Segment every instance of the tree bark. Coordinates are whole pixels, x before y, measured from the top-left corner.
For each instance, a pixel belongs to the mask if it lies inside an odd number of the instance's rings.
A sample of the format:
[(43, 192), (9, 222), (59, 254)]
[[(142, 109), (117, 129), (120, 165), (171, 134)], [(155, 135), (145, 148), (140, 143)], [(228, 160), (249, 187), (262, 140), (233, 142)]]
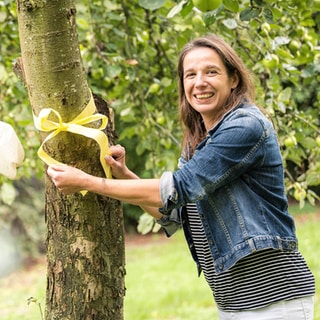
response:
[[(47, 177), (46, 182), (47, 263), (47, 285), (45, 318), (60, 320), (68, 319), (85, 320), (119, 320), (123, 319), (124, 276), (125, 270), (123, 218), (119, 202), (93, 194), (65, 196), (59, 192)], [(81, 113), (90, 99), (90, 93), (79, 50), (75, 20), (76, 9), (72, 0), (17, 0), (19, 32), (23, 67), (22, 71), (34, 115), (38, 115), (42, 108), (51, 108), (59, 112), (64, 122), (69, 122)], [(45, 149), (54, 159), (77, 167), (95, 175), (105, 176), (99, 160), (99, 148), (95, 142), (83, 136), (61, 131), (56, 137), (46, 143)], [(95, 101), (100, 113), (108, 114), (108, 106), (95, 96)], [(106, 132), (112, 145), (114, 134), (110, 120)], [(43, 141), (46, 135), (40, 132), (40, 140)]]

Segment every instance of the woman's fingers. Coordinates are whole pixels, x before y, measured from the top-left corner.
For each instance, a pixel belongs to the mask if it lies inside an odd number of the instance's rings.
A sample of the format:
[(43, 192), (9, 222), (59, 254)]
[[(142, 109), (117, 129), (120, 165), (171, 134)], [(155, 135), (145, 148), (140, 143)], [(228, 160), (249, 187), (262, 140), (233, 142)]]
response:
[(47, 173), (48, 171), (48, 173), (50, 177), (52, 173), (53, 174), (56, 172), (63, 172), (65, 169), (66, 165), (62, 165), (52, 164), (53, 165), (49, 165), (48, 168)]
[(125, 148), (122, 146), (118, 144), (119, 145), (111, 146), (110, 149), (111, 156), (117, 160), (119, 160), (125, 157)]
[(120, 145), (110, 146), (110, 151), (111, 155), (107, 155), (105, 158), (106, 161), (108, 165), (109, 165), (112, 167), (117, 167), (119, 168), (125, 166), (125, 148)]
[(85, 181), (86, 174), (83, 171), (73, 167), (65, 165), (49, 165), (47, 172), (58, 189), (65, 194), (70, 194), (82, 190), (82, 186)]

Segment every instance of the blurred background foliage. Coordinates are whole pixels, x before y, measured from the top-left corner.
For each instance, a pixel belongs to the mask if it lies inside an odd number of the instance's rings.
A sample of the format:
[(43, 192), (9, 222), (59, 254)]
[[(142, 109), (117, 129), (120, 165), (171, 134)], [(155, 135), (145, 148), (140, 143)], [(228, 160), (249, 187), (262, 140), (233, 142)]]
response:
[[(319, 0), (290, 0), (286, 1), (262, 0), (223, 0), (218, 8), (212, 11), (202, 12), (189, 0), (78, 0), (76, 2), (79, 43), (88, 80), (93, 92), (101, 96), (114, 109), (117, 141), (126, 147), (128, 166), (141, 177), (159, 177), (164, 170), (175, 170), (180, 151), (181, 133), (177, 110), (178, 100), (176, 73), (176, 62), (179, 51), (190, 39), (208, 33), (218, 34), (233, 46), (254, 74), (257, 88), (257, 103), (268, 112), (273, 121), (278, 133), (285, 166), (285, 174), (288, 196), (299, 202), (302, 207), (306, 201), (314, 204), (319, 197), (320, 173), (320, 131), (319, 127), (320, 93), (318, 89), (320, 76), (320, 5)], [(19, 235), (30, 245), (29, 252), (43, 250), (44, 237), (43, 164), (36, 154), (40, 138), (34, 127), (32, 113), (26, 90), (13, 71), (15, 60), (20, 56), (16, 7), (12, 0), (0, 1), (0, 120), (12, 124), (23, 144), (26, 155), (24, 163), (18, 170), (18, 179), (13, 182), (0, 176), (0, 220), (3, 227), (12, 230), (20, 230)], [(142, 213), (139, 208), (124, 204), (127, 231), (135, 227)], [(142, 233), (152, 228), (150, 221), (143, 219)]]

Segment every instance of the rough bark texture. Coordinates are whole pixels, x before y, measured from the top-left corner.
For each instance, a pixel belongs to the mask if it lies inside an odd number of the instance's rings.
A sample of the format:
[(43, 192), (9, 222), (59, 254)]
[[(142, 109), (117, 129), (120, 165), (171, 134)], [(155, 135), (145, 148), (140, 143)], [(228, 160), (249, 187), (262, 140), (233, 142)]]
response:
[[(46, 201), (47, 243), (48, 272), (47, 276), (46, 319), (113, 320), (123, 319), (124, 276), (125, 270), (123, 222), (120, 202), (89, 193), (85, 196), (78, 194), (64, 197), (47, 178), (46, 180)], [(58, 111), (65, 123), (77, 116), (89, 101), (89, 91), (79, 50), (75, 22), (75, 6), (72, 0), (17, 0), (19, 31), (22, 55), (23, 75), (33, 112), (38, 115), (41, 109), (48, 107)], [(45, 149), (55, 159), (75, 166), (95, 175), (103, 176), (103, 172), (99, 159), (99, 149), (95, 142), (80, 135), (62, 132), (46, 144)], [(96, 105), (99, 112), (109, 115), (107, 104), (95, 97)], [(111, 121), (106, 132), (112, 144), (114, 138), (114, 134)], [(40, 133), (41, 141), (46, 137)]]

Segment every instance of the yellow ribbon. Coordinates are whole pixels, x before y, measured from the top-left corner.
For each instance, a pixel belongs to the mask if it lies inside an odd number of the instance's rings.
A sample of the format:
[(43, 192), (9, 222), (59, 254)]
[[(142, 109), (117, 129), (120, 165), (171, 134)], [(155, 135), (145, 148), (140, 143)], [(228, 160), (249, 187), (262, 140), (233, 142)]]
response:
[[(78, 116), (68, 123), (64, 123), (59, 112), (51, 108), (45, 108), (41, 110), (38, 116), (34, 116), (35, 127), (40, 131), (51, 132), (42, 143), (38, 151), (38, 155), (47, 165), (54, 164), (63, 164), (50, 156), (44, 151), (43, 147), (45, 143), (63, 131), (66, 131), (77, 134), (82, 135), (95, 140), (98, 144), (100, 148), (100, 161), (107, 178), (111, 178), (111, 168), (106, 163), (104, 159), (105, 155), (110, 153), (107, 136), (101, 131), (107, 126), (108, 118), (104, 115), (97, 113), (95, 115), (96, 109), (93, 97), (91, 94), (90, 101), (83, 111)], [(99, 128), (92, 128), (83, 126), (98, 120), (101, 120), (101, 124)], [(55, 114), (58, 120), (58, 122), (53, 121), (48, 119), (51, 113)], [(87, 191), (81, 191), (84, 196)]]

